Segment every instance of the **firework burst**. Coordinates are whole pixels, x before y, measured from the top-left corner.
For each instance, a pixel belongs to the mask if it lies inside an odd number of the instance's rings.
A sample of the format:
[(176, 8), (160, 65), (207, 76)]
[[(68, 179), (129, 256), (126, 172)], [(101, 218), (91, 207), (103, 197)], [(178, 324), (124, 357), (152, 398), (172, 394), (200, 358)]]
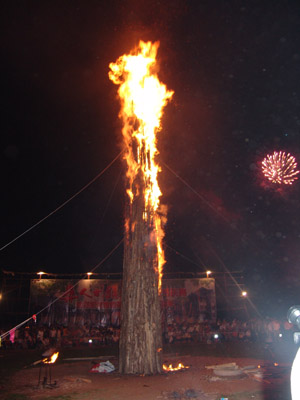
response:
[(291, 185), (297, 178), (298, 180), (297, 174), (300, 172), (297, 169), (297, 164), (294, 157), (282, 151), (278, 152), (275, 151), (272, 155), (267, 155), (262, 162), (262, 171), (265, 177), (273, 183), (282, 184), (287, 184)]

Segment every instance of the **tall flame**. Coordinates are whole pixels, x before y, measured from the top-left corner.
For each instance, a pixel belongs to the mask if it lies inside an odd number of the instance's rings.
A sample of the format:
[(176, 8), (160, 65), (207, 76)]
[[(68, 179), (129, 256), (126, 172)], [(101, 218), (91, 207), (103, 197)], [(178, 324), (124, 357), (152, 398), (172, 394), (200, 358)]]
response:
[[(110, 63), (109, 78), (119, 87), (118, 92), (122, 105), (119, 117), (123, 120), (123, 127), (122, 132), (126, 148), (125, 158), (127, 163), (127, 177), (129, 181), (127, 192), (131, 203), (140, 195), (138, 186), (133, 184), (137, 175), (142, 173), (143, 180), (144, 212), (143, 217), (145, 221), (151, 221), (154, 234), (152, 238), (156, 246), (158, 258), (158, 263), (159, 291), (161, 286), (162, 268), (165, 261), (162, 243), (164, 235), (163, 227), (165, 220), (160, 202), (161, 191), (159, 187), (157, 177), (161, 169), (155, 159), (158, 152), (156, 145), (157, 141), (156, 135), (159, 130), (164, 107), (173, 95), (173, 91), (167, 90), (166, 86), (160, 82), (154, 70), (156, 63), (156, 58), (159, 42), (146, 42), (140, 41), (138, 47), (128, 55), (123, 55), (114, 63)], [(127, 222), (126, 229), (134, 229), (134, 227), (129, 227)]]

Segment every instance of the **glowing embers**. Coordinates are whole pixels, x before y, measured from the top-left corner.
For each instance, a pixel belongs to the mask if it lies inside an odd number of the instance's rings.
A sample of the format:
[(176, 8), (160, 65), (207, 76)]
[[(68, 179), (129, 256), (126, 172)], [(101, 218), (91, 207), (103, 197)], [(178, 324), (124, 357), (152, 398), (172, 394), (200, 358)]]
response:
[(262, 162), (262, 171), (265, 177), (273, 183), (280, 184), (287, 184), (291, 185), (297, 178), (298, 180), (297, 174), (299, 174), (299, 170), (297, 170), (297, 164), (294, 157), (282, 151), (278, 152), (275, 151), (272, 155), (267, 155)]
[(174, 366), (172, 364), (168, 364), (170, 365), (163, 364), (163, 370), (167, 372), (172, 372), (188, 369), (189, 367), (190, 366), (186, 366), (181, 363), (178, 363), (178, 365), (173, 367)]

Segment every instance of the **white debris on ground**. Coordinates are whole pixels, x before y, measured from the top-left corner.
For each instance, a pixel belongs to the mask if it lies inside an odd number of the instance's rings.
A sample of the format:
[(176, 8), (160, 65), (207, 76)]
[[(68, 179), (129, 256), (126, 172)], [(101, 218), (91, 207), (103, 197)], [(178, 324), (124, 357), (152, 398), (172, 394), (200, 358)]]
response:
[(109, 361), (108, 360), (105, 362), (101, 362), (97, 364), (96, 364), (91, 368), (89, 372), (96, 373), (109, 373), (114, 371), (115, 369), (114, 365)]

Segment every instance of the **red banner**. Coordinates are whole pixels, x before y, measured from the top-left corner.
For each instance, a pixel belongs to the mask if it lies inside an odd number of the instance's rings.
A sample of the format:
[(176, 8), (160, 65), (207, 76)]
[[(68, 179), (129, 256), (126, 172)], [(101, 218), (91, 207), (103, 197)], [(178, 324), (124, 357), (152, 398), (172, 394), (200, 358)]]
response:
[[(39, 322), (48, 325), (59, 325), (66, 326), (87, 324), (98, 326), (120, 326), (121, 298), (121, 280), (86, 279), (78, 281), (62, 279), (37, 279), (31, 281), (31, 298), (30, 307), (32, 313), (37, 313), (45, 307), (45, 311), (39, 314)], [(161, 301), (163, 322), (166, 324), (174, 322), (180, 323), (185, 322), (212, 322), (216, 320), (215, 282), (213, 278), (206, 278), (202, 279), (163, 279)]]

